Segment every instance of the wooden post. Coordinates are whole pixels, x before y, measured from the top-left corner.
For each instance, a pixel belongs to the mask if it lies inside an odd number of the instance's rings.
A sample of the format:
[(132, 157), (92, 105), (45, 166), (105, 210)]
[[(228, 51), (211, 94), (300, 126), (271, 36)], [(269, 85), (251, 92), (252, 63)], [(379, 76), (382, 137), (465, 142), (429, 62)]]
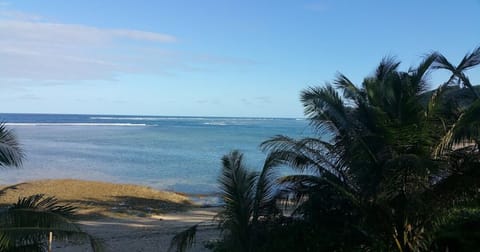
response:
[(48, 247), (48, 252), (52, 252), (52, 246), (53, 236), (53, 232), (49, 232), (49, 236)]

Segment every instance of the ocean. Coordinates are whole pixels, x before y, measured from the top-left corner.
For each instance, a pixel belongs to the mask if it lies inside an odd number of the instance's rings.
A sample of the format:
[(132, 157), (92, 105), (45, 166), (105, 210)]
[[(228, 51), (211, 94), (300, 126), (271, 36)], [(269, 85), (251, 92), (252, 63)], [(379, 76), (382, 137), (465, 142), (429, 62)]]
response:
[(218, 191), (216, 182), (221, 168), (221, 157), (236, 149), (242, 151), (247, 164), (252, 170), (259, 170), (266, 155), (259, 148), (260, 143), (275, 135), (283, 134), (293, 137), (303, 137), (311, 135), (307, 121), (301, 119), (267, 118), (182, 117), (178, 116), (140, 116), (94, 115), (32, 114), (0, 114), (0, 120), (7, 123), (8, 128), (13, 129), (25, 151), (26, 159), (22, 167), (18, 169), (1, 169), (0, 184), (10, 184), (39, 179), (70, 178), (145, 185), (158, 189), (190, 193), (214, 193)]

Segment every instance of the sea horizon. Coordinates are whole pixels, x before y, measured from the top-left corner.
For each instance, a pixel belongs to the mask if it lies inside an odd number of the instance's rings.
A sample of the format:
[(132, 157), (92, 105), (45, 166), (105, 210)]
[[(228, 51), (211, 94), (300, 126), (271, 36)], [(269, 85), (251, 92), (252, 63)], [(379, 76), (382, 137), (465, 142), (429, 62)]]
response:
[(17, 113), (13, 112), (0, 112), (0, 116), (3, 115), (61, 115), (84, 116), (107, 116), (130, 117), (157, 117), (161, 118), (164, 117), (187, 118), (235, 118), (258, 119), (292, 119), (299, 120), (297, 119), (305, 120), (305, 117), (299, 116), (300, 117), (290, 116), (232, 116), (210, 115), (168, 115), (146, 114), (119, 114), (111, 113), (113, 114), (105, 113), (68, 113), (34, 112), (23, 112)]

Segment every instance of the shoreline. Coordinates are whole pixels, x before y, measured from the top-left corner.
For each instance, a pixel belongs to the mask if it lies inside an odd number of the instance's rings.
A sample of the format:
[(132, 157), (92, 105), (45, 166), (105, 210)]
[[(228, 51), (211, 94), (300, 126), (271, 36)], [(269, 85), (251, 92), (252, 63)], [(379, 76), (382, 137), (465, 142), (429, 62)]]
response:
[(190, 209), (201, 208), (206, 208), (219, 206), (218, 194), (191, 194), (162, 190), (158, 190), (148, 186), (129, 184), (123, 184), (100, 181), (72, 179), (43, 179), (28, 181), (10, 185), (0, 185), (0, 205), (5, 206), (13, 203), (17, 201), (19, 197), (24, 197), (36, 194), (43, 194), (48, 197), (52, 196), (58, 199), (60, 203), (74, 205), (77, 209), (77, 215), (81, 218), (104, 217), (145, 217), (160, 214), (186, 211)]

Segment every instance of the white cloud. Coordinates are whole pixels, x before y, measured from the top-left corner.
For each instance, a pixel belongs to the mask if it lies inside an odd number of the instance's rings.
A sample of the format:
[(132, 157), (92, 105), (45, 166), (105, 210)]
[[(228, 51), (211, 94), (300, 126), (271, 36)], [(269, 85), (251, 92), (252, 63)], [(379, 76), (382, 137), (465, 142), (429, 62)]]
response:
[(177, 40), (173, 35), (135, 30), (119, 29), (103, 29), (82, 25), (64, 24), (17, 20), (0, 20), (0, 77), (5, 78), (21, 78), (39, 80), (73, 80), (106, 79), (113, 78), (116, 72), (129, 72), (143, 67), (139, 66), (135, 67), (121, 53), (135, 55), (141, 58), (148, 58), (148, 55), (142, 55), (141, 52), (129, 49), (126, 45), (130, 42), (149, 43), (149, 47), (164, 43), (171, 43)]
[(176, 38), (172, 35), (149, 32), (135, 30), (115, 29), (101, 29), (94, 27), (79, 25), (24, 21), (0, 21), (0, 35), (2, 40), (13, 40), (23, 42), (39, 43), (52, 42), (55, 44), (101, 44), (120, 38), (158, 42), (175, 42)]
[(114, 80), (118, 74), (134, 74), (139, 73), (171, 75), (180, 72), (203, 71), (214, 65), (249, 65), (254, 64), (251, 60), (205, 54), (197, 54), (163, 49), (166, 44), (177, 44), (178, 38), (173, 35), (155, 32), (130, 29), (109, 29), (77, 24), (68, 24), (50, 21), (46, 18), (32, 14), (12, 10), (0, 5), (0, 80), (6, 80), (9, 84), (15, 79), (25, 80), (17, 83), (45, 83), (53, 81), (67, 83), (78, 80)]

